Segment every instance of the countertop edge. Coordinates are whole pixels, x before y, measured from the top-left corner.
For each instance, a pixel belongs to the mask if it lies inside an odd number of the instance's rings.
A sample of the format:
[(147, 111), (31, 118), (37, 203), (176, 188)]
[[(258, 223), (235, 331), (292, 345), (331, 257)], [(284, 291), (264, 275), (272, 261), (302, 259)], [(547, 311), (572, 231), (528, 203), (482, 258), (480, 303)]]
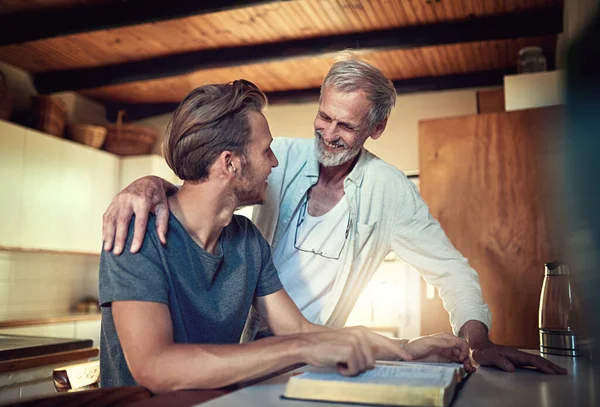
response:
[(62, 352), (58, 352), (44, 355), (8, 360), (0, 362), (0, 373), (4, 373), (44, 366), (60, 364), (73, 361), (97, 357), (99, 353), (99, 349), (96, 347), (89, 347)]
[(55, 316), (41, 317), (23, 318), (0, 321), (0, 329), (18, 327), (37, 325), (44, 325), (58, 323), (85, 321), (93, 321), (101, 319), (101, 313), (74, 313), (72, 314), (59, 315)]

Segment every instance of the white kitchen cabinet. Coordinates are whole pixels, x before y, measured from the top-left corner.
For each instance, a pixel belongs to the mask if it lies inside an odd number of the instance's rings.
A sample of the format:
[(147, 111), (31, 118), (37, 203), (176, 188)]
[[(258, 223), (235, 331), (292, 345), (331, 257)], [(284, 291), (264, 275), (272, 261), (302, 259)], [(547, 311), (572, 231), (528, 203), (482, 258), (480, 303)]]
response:
[(54, 385), (54, 381), (51, 379), (47, 379), (32, 383), (27, 383), (20, 386), (20, 391), (19, 398), (24, 399), (42, 397), (56, 395), (56, 391)]
[(36, 325), (32, 325), (0, 329), (1, 334), (23, 335), (49, 337), (66, 338), (75, 338), (75, 322), (64, 322), (62, 323)]
[(59, 230), (68, 228), (61, 215), (63, 211), (60, 193), (60, 178), (61, 166), (64, 144), (55, 138), (35, 131), (27, 130), (25, 136), (23, 183), (23, 194), (20, 233), (21, 247), (28, 249), (63, 250), (67, 246), (58, 237)]
[(7, 387), (0, 387), (0, 404), (1, 404), (18, 401), (20, 396), (20, 387), (18, 386), (11, 386)]
[(20, 236), (19, 231), (22, 208), (22, 195), (23, 159), (25, 144), (25, 128), (13, 125), (0, 120), (0, 188), (3, 190), (0, 193), (0, 213), (2, 213), (2, 218), (0, 221), (0, 246), (20, 245)]
[(91, 339), (94, 341), (92, 346), (97, 347), (100, 345), (101, 321), (99, 320), (93, 320), (91, 321), (76, 321), (74, 325), (75, 331), (73, 337), (77, 339)]
[(102, 214), (118, 190), (120, 163), (119, 157), (87, 146), (18, 126), (8, 122), (0, 121), (0, 180), (4, 192), (0, 195), (0, 209), (5, 215), (0, 223), (0, 247), (19, 249), (99, 253), (101, 248), (101, 228)]
[(89, 218), (89, 228), (86, 237), (88, 247), (94, 252), (100, 252), (102, 244), (101, 238), (102, 224), (102, 217), (105, 211), (114, 197), (119, 191), (119, 181), (120, 161), (119, 157), (109, 153), (98, 150), (94, 156), (94, 165), (92, 174), (93, 186)]
[(72, 143), (63, 143), (58, 189), (59, 195), (59, 208), (58, 217), (60, 224), (66, 226), (58, 229), (56, 234), (63, 250), (83, 252), (100, 250), (100, 244), (90, 248), (89, 237), (91, 233), (91, 204), (94, 198), (93, 193), (94, 156), (95, 152), (91, 149)]
[(99, 347), (101, 322), (98, 318), (97, 320), (92, 320), (65, 322), (57, 323), (33, 325), (5, 328), (0, 329), (0, 334), (24, 335), (63, 338), (86, 339), (93, 339), (93, 347)]

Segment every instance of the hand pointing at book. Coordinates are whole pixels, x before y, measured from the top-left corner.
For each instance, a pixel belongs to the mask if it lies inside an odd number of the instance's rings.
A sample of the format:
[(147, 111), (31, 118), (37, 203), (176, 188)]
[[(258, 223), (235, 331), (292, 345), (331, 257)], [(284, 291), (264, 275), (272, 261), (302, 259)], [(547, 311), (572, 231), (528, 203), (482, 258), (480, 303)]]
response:
[[(402, 358), (404, 360), (409, 360), (423, 362), (450, 363), (462, 363), (468, 372), (474, 372), (475, 370), (469, 357), (469, 346), (466, 341), (449, 333), (441, 333), (433, 335), (420, 337), (410, 340), (400, 340), (401, 345), (396, 341), (396, 346), (401, 347), (410, 355), (410, 359)], [(388, 348), (381, 348), (377, 351), (376, 358), (380, 360), (396, 360), (397, 356), (389, 351)]]
[(462, 363), (468, 372), (473, 372), (476, 370), (473, 366), (469, 357), (469, 346), (466, 341), (449, 333), (441, 333), (433, 335), (416, 338), (409, 341), (404, 345), (404, 349), (410, 353), (413, 361), (445, 363), (453, 362), (458, 363)]
[(320, 331), (302, 335), (297, 337), (303, 341), (302, 351), (303, 355), (303, 361), (308, 364), (319, 367), (335, 367), (341, 375), (353, 376), (375, 367), (375, 361), (381, 352), (385, 353), (395, 359), (399, 358), (410, 361), (412, 357), (408, 351), (400, 347), (395, 341), (372, 332), (363, 327), (352, 327), (340, 329), (329, 329), (321, 327)]

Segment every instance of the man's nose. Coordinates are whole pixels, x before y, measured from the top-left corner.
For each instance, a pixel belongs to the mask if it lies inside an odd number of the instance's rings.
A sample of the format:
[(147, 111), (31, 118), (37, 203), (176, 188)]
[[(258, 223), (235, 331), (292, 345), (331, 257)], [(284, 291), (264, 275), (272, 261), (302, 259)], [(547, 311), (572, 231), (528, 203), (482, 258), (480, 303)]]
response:
[(271, 161), (271, 168), (274, 168), (278, 166), (279, 164), (279, 162), (277, 158), (274, 153), (271, 153), (272, 158)]
[(328, 142), (337, 139), (337, 130), (338, 128), (337, 123), (333, 122), (327, 124), (324, 128), (323, 134), (323, 138)]

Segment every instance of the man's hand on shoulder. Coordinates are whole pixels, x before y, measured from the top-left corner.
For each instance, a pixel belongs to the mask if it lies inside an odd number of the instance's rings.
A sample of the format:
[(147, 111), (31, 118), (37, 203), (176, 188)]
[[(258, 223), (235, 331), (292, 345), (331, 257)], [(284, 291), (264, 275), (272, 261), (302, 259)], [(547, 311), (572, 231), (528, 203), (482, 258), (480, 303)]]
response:
[(161, 178), (153, 176), (148, 176), (139, 179), (128, 186), (114, 198), (109, 207), (103, 215), (103, 226), (102, 231), (103, 247), (104, 251), (112, 251), (117, 255), (121, 254), (128, 234), (128, 230), (132, 215), (136, 216), (133, 240), (130, 251), (134, 254), (141, 248), (146, 230), (149, 215), (152, 211), (156, 216), (156, 225), (159, 238), (165, 245), (169, 213), (167, 195), (176, 191), (176, 187)]
[(465, 337), (469, 343), (471, 350), (471, 356), (473, 360), (482, 366), (493, 366), (507, 372), (514, 372), (517, 368), (530, 367), (534, 367), (541, 372), (552, 375), (561, 374), (567, 374), (567, 370), (559, 366), (540, 356), (520, 351), (512, 347), (503, 345), (499, 345), (492, 343), (489, 339), (487, 329), (484, 324), (478, 321), (468, 321), (461, 329), (461, 336)]

